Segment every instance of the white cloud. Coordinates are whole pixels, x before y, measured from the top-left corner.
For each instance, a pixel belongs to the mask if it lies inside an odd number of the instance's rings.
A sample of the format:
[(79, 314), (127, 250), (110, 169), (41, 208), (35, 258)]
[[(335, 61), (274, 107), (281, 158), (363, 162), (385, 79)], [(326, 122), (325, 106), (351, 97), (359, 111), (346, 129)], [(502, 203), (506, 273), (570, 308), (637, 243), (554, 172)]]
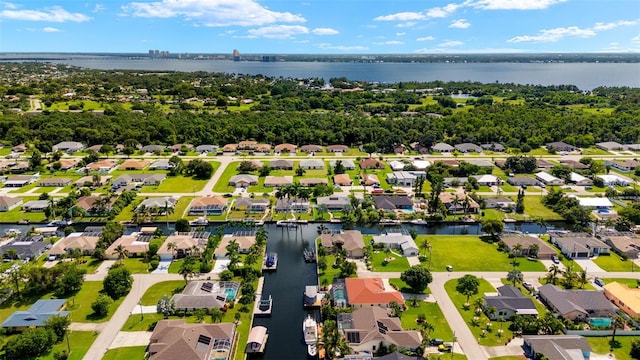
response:
[(398, 32), (394, 35), (399, 36), (403, 36), (407, 34), (404, 32)]
[(454, 28), (465, 29), (471, 26), (471, 24), (465, 19), (460, 19), (453, 21), (449, 26), (449, 28)]
[(474, 2), (472, 1), (465, 3), (469, 6), (481, 9), (492, 10), (538, 10), (545, 9), (553, 5), (568, 1), (566, 0), (479, 0)]
[(42, 30), (45, 32), (52, 33), (57, 32), (61, 32), (61, 30), (57, 28), (53, 27), (44, 27)]
[(60, 23), (69, 21), (76, 22), (83, 22), (88, 21), (92, 18), (82, 13), (71, 13), (59, 6), (48, 7), (41, 10), (36, 10), (16, 9), (9, 6), (9, 10), (4, 10), (0, 11), (0, 19), (4, 19), (24, 21), (36, 21), (55, 22)]
[(539, 34), (535, 35), (523, 35), (514, 37), (506, 41), (511, 43), (528, 42), (555, 42), (567, 37), (576, 37), (587, 38), (596, 36), (598, 32), (612, 29), (623, 26), (633, 26), (639, 24), (640, 20), (619, 20), (619, 21), (607, 23), (597, 23), (593, 26), (589, 28), (580, 28), (576, 26), (540, 30)]
[(462, 6), (462, 4), (455, 4), (451, 3), (443, 7), (435, 7), (428, 10), (427, 11), (427, 16), (433, 18), (441, 18), (446, 17), (450, 15), (455, 12), (458, 8)]
[(637, 34), (639, 35), (633, 37), (631, 40), (632, 43), (639, 43), (640, 45), (640, 34)]
[(215, 1), (207, 0), (162, 0), (153, 2), (133, 2), (122, 7), (123, 11), (137, 17), (154, 18), (168, 18), (181, 16), (190, 21), (206, 26), (258, 26), (280, 22), (306, 22), (305, 17), (287, 12), (278, 12), (270, 10), (254, 0), (219, 0)]
[(318, 35), (335, 35), (339, 34), (339, 31), (336, 30), (331, 28), (316, 28), (312, 30), (313, 34)]
[(448, 42), (444, 42), (437, 45), (437, 47), (455, 47), (464, 45), (465, 44), (461, 41), (446, 41)]
[(276, 26), (271, 26), (248, 30), (249, 37), (254, 38), (284, 39), (291, 39), (295, 37), (295, 35), (308, 34), (309, 32), (308, 28), (303, 26), (295, 25), (294, 26), (288, 25), (274, 25)]
[(15, 4), (10, 2), (2, 2), (4, 3), (0, 3), (0, 5), (8, 9), (16, 9), (19, 7)]
[(389, 40), (391, 41), (380, 42), (374, 43), (377, 45), (400, 45), (404, 44), (404, 42), (395, 40)]
[(419, 12), (402, 12), (383, 16), (374, 17), (374, 21), (402, 21), (404, 22), (409, 21), (420, 20), (425, 19), (425, 15)]
[(105, 10), (105, 6), (102, 4), (95, 4), (94, 9), (92, 11), (93, 13), (97, 13), (101, 12)]
[(418, 23), (414, 21), (410, 21), (408, 22), (400, 23), (395, 26), (402, 28), (411, 27), (412, 27)]
[(436, 39), (432, 36), (427, 36), (425, 37), (421, 37), (416, 39), (416, 41), (420, 42), (427, 41), (431, 41)]
[(363, 51), (368, 50), (368, 47), (358, 45), (356, 46), (333, 45), (331, 44), (325, 43), (322, 43), (315, 45), (319, 48), (329, 50), (336, 50), (348, 52), (349, 51)]
[(639, 24), (639, 20), (629, 21), (623, 20), (618, 21), (609, 23), (596, 23), (592, 28), (593, 30), (598, 31), (605, 30), (609, 30), (622, 26), (631, 26)]

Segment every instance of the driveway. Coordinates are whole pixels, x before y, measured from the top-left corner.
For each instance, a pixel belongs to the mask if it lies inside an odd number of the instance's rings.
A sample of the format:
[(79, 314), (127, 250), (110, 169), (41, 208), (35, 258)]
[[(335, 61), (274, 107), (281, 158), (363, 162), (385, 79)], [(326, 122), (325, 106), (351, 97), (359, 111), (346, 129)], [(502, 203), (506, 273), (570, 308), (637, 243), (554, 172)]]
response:
[(172, 262), (172, 260), (163, 260), (159, 262), (158, 267), (151, 273), (154, 274), (168, 274), (168, 270), (170, 265)]
[(144, 346), (148, 345), (152, 334), (152, 332), (146, 331), (124, 332), (120, 331), (115, 338), (109, 347), (109, 349), (117, 348), (121, 347)]
[(596, 264), (590, 259), (574, 259), (575, 262), (583, 269), (589, 273), (593, 272), (597, 272), (599, 273), (606, 272)]

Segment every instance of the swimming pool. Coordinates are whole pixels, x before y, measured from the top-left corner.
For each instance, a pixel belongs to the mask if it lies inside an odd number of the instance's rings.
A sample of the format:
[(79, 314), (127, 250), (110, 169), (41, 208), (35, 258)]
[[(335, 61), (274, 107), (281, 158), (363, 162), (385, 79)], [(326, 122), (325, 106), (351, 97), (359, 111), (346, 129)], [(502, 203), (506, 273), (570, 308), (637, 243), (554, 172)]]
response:
[(236, 295), (236, 290), (232, 288), (226, 288), (224, 291), (224, 292), (226, 295), (226, 299), (229, 300), (234, 299)]
[(591, 318), (589, 321), (591, 325), (601, 327), (610, 327), (612, 322), (610, 318)]
[(601, 214), (610, 214), (612, 213), (611, 210), (605, 209), (598, 209), (597, 212)]

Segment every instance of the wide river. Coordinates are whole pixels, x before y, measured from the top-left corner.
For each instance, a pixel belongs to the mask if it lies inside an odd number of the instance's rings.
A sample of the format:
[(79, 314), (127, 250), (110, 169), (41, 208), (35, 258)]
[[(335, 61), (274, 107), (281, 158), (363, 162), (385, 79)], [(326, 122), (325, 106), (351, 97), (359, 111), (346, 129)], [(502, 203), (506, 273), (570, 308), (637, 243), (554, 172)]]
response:
[(308, 78), (315, 77), (327, 80), (336, 77), (345, 77), (351, 80), (364, 80), (372, 82), (389, 83), (417, 81), (471, 81), (485, 83), (506, 83), (540, 85), (575, 85), (582, 90), (591, 90), (599, 86), (616, 87), (620, 86), (640, 87), (640, 63), (363, 63), (341, 62), (274, 62), (206, 60), (97, 58), (70, 57), (66, 59), (54, 60), (47, 60), (86, 68), (107, 70), (120, 69), (126, 70), (179, 71), (191, 72), (196, 71), (218, 72), (235, 74), (264, 75), (274, 77)]

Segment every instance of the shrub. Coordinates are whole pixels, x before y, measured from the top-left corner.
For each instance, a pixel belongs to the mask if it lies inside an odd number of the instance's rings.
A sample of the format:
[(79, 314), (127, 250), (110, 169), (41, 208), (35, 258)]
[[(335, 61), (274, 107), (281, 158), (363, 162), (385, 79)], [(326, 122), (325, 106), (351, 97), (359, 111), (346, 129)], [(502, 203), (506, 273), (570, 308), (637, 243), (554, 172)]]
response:
[(157, 260), (151, 260), (150, 263), (150, 267), (151, 271), (156, 270), (159, 265), (159, 261)]
[(213, 266), (211, 263), (205, 262), (201, 262), (200, 265), (200, 273), (208, 273), (212, 270)]
[(223, 281), (230, 281), (233, 277), (233, 273), (229, 270), (225, 270), (220, 273), (220, 280)]
[(104, 317), (108, 314), (109, 308), (113, 301), (112, 300), (109, 296), (102, 294), (98, 296), (98, 298), (91, 304), (92, 310), (93, 308), (94, 313), (100, 317)]

